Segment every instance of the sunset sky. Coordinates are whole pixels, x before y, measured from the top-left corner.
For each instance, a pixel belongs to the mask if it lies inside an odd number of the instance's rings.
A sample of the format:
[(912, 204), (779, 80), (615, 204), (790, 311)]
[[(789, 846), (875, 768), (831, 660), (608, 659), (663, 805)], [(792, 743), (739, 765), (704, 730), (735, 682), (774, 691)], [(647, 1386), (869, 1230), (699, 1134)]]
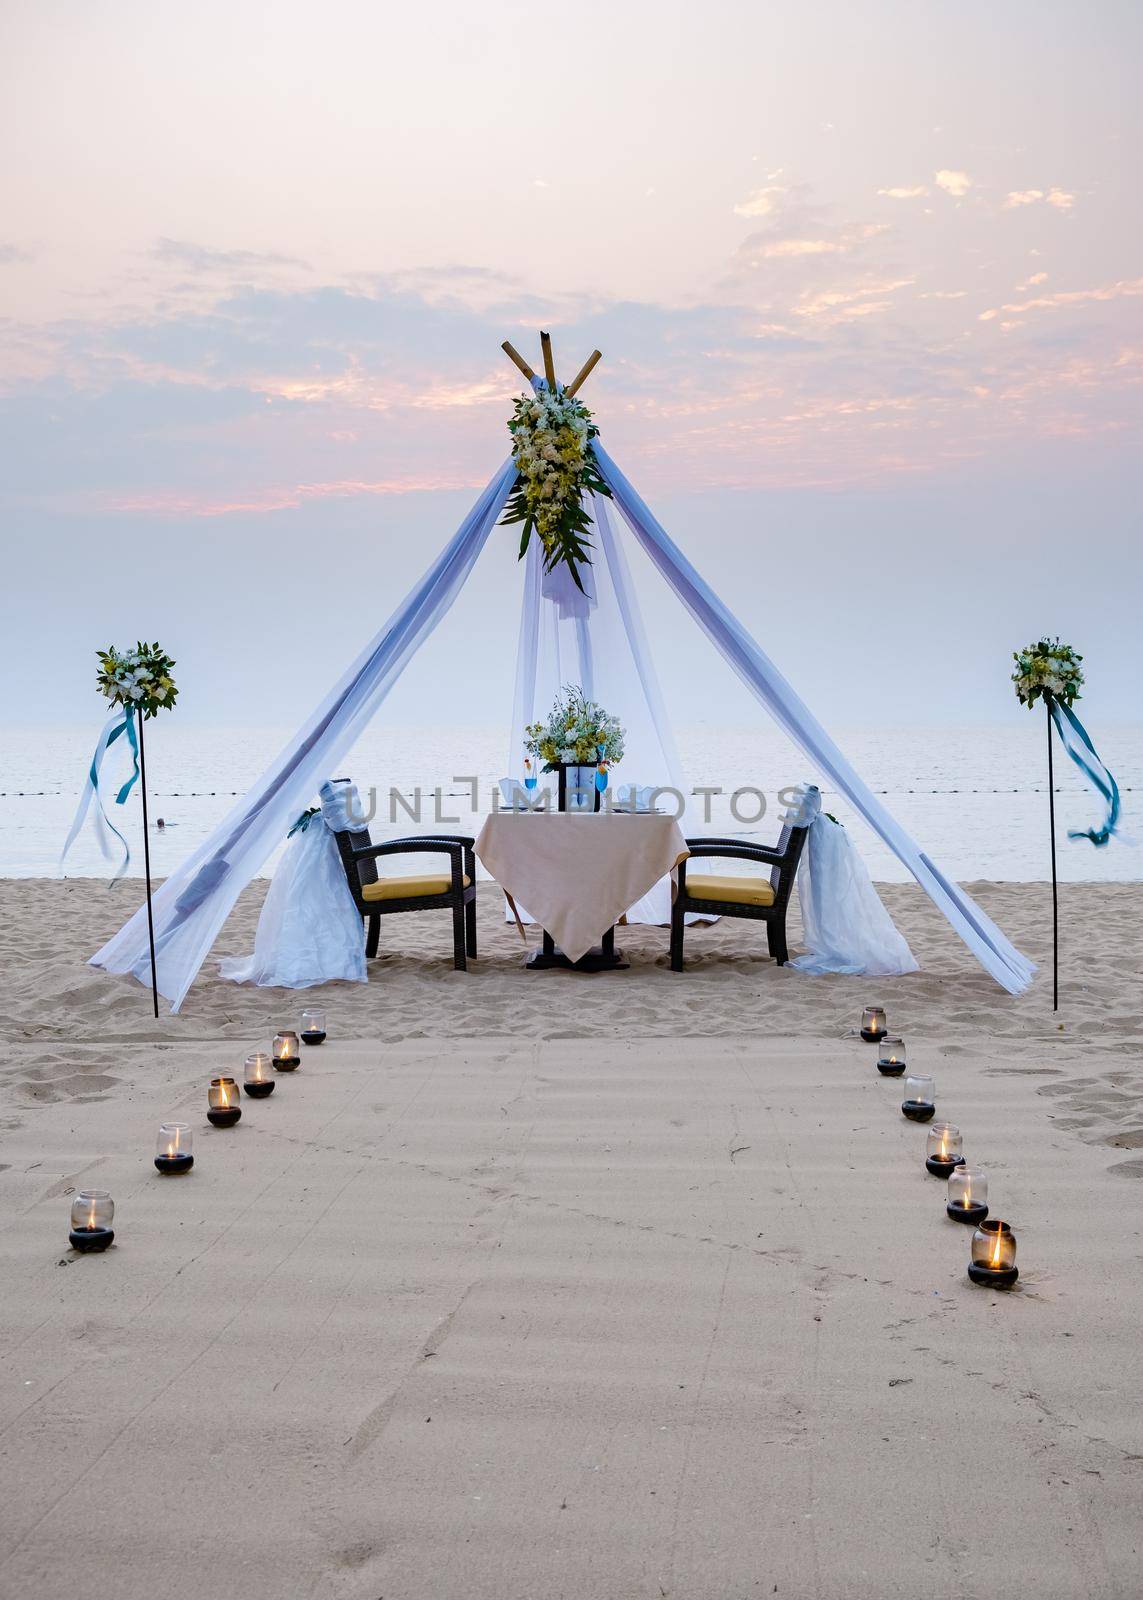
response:
[[(518, 383), (498, 344), (507, 336), (538, 362), (537, 327), (551, 327), (564, 377), (598, 344), (606, 358), (585, 391), (611, 451), (677, 538), (822, 714), (853, 721), (1008, 717), (1009, 652), (1043, 630), (1065, 634), (1087, 655), (1091, 717), (1138, 718), (1143, 262), (1139, 199), (1141, 13), (1137, 4), (747, 3), (623, 0), (567, 6), (208, 0), (10, 0), (0, 11), (4, 167), (0, 235), (3, 520), (14, 554), (5, 610), (19, 705), (63, 722), (90, 714), (92, 651), (142, 631), (180, 658), (188, 718), (301, 717), (427, 564), (506, 453), (505, 419)], [(519, 594), (510, 533), (501, 534), (454, 620), (479, 657), (471, 682), (485, 721), (505, 716)], [(682, 715), (736, 715), (744, 704), (703, 647), (674, 643), (662, 670)], [(430, 717), (449, 675), (443, 643), (399, 703)], [(653, 635), (673, 624), (672, 604), (644, 573)]]

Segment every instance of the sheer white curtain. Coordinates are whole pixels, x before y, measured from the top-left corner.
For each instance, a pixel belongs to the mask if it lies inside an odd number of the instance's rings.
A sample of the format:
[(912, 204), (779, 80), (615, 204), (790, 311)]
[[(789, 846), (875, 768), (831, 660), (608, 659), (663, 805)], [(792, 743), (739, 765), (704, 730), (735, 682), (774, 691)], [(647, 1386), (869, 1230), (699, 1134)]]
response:
[(620, 512), (643, 549), (696, 622), (742, 680), (816, 766), (847, 798), (913, 875), (985, 969), (1011, 993), (1021, 993), (1030, 983), (1035, 967), (957, 884), (951, 882), (901, 827), (863, 781), (790, 684), (720, 598), (709, 587), (670, 538), (626, 477), (596, 440), (596, 455)]
[[(563, 686), (576, 685), (618, 719), (625, 731), (625, 755), (609, 776), (612, 789), (619, 792), (630, 786), (672, 788), (685, 795), (684, 778), (620, 536), (608, 512), (606, 499), (591, 498), (593, 559), (591, 565), (581, 569), (586, 595), (577, 588), (565, 567), (545, 575), (537, 538), (531, 540), (525, 562), (524, 591), (518, 649), (508, 777), (519, 780), (523, 777), (524, 729), (528, 723), (544, 719)], [(670, 921), (671, 881), (665, 878), (627, 912), (629, 921), (664, 924)], [(675, 803), (663, 797), (664, 808)], [(686, 833), (686, 816), (679, 821)]]
[[(176, 1012), (236, 899), (375, 714), (409, 660), (449, 609), (498, 519), (516, 476), (511, 460), (500, 468), (451, 540), (379, 632), (242, 801), (237, 804), (203, 845), (167, 879), (154, 896), (157, 985)], [(91, 964), (115, 972), (131, 972), (141, 981), (150, 983), (146, 913), (143, 907), (91, 960)]]

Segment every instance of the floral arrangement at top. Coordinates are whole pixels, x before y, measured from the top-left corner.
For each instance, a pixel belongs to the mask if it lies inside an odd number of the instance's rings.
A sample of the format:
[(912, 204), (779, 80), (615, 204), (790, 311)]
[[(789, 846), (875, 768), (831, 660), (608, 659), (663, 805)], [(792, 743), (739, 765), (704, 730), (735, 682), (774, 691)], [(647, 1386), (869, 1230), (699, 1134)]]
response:
[(138, 711), (145, 718), (154, 717), (160, 709), (172, 707), (178, 692), (171, 674), (175, 662), (158, 645), (139, 642), (134, 649), (120, 653), (113, 647), (98, 652), (99, 667), (97, 683), (100, 692), (111, 702)]
[(543, 546), (545, 570), (550, 571), (563, 561), (577, 586), (583, 590), (577, 564), (590, 561), (590, 521), (582, 503), (587, 492), (611, 498), (611, 491), (602, 479), (591, 443), (599, 432), (582, 402), (559, 389), (518, 397), (508, 427), (512, 440), (512, 458), (519, 473), (502, 517), (503, 524), (523, 523), (519, 554), (523, 558), (534, 530)]
[(560, 765), (613, 765), (621, 761), (624, 753), (624, 730), (616, 719), (586, 697), (580, 687), (565, 687), (562, 699), (558, 697), (546, 721), (533, 723), (525, 728), (525, 748), (529, 754), (545, 762), (545, 771)]
[(1084, 678), (1080, 663), (1083, 658), (1071, 646), (1062, 644), (1057, 640), (1042, 639), (1013, 655), (1017, 667), (1012, 676), (1018, 700), (1031, 709), (1040, 697), (1049, 702), (1054, 699), (1070, 706), (1079, 695)]

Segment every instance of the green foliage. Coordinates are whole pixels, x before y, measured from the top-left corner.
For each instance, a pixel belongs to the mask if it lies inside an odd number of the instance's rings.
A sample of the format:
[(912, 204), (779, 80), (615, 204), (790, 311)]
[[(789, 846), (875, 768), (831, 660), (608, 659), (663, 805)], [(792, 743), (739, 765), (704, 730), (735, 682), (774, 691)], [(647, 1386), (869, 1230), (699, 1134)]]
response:
[(173, 707), (178, 692), (172, 676), (174, 660), (165, 653), (157, 642), (149, 645), (139, 641), (134, 649), (121, 653), (113, 647), (97, 652), (99, 664), (97, 683), (100, 693), (113, 703), (136, 709), (143, 718), (154, 718), (159, 710)]
[(1070, 646), (1045, 638), (1012, 655), (1017, 667), (1012, 676), (1018, 700), (1031, 709), (1040, 698), (1049, 703), (1055, 698), (1070, 706), (1079, 696), (1084, 677), (1080, 664), (1083, 658)]
[(607, 713), (596, 703), (587, 699), (581, 688), (565, 686), (562, 698), (557, 698), (546, 721), (528, 725), (525, 729), (525, 748), (530, 755), (543, 760), (548, 768), (561, 764), (613, 766), (621, 761), (624, 753), (624, 731), (617, 719)]
[(591, 561), (591, 522), (582, 502), (588, 492), (610, 498), (612, 493), (601, 476), (591, 442), (599, 433), (583, 403), (559, 390), (553, 394), (545, 389), (535, 395), (518, 397), (508, 426), (518, 475), (500, 521), (505, 525), (522, 524), (519, 555), (522, 560), (534, 532), (541, 540), (545, 570), (551, 572), (560, 562), (566, 564), (578, 588), (584, 589), (578, 566)]

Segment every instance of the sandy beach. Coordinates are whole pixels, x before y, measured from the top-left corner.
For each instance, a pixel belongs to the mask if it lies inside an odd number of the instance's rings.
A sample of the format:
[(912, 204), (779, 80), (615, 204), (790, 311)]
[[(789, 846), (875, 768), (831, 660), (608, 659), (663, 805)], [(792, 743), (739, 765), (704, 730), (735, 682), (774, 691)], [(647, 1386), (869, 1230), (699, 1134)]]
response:
[[(598, 978), (520, 972), (521, 944), (493, 891), (481, 895), (481, 957), (469, 976), (452, 973), (444, 918), (402, 917), (369, 984), (304, 992), (328, 1007), (332, 1037), (230, 1131), (205, 1124), (205, 1083), (298, 1014), (304, 996), (226, 986), (205, 970), (180, 1016), (153, 1022), (145, 990), (82, 965), (134, 905), (139, 885), (3, 882), (3, 1348), (0, 1594), (44, 1600), (283, 1594), (350, 1600), (818, 1597), (1132, 1597), (1141, 1591), (1143, 1161), (1143, 885), (1067, 886), (1061, 1012), (1054, 1020), (1044, 979), (1015, 1001), (983, 975), (917, 890), (892, 885), (881, 892), (924, 970), (896, 980), (808, 978), (765, 962), (760, 934), (733, 922), (688, 935), (689, 972), (668, 972), (664, 930), (623, 930), (631, 970)], [(992, 1183), (993, 1210), (1018, 1231), (1021, 1280), (1008, 1296), (974, 1288), (965, 1277), (969, 1232), (944, 1217), (944, 1184), (924, 1173), (924, 1132), (899, 1114), (900, 1085), (879, 1078), (853, 1027), (867, 998), (880, 998)], [(1020, 946), (1042, 963), (1050, 930), (1045, 885), (979, 884), (970, 889)], [(66, 1248), (68, 1194), (97, 1183), (117, 1198), (116, 1247), (81, 1259)], [(187, 1178), (161, 1179), (150, 1165), (157, 1122), (175, 1115), (195, 1125), (197, 1165)], [(219, 955), (247, 949), (265, 885), (253, 887), (225, 931)]]

